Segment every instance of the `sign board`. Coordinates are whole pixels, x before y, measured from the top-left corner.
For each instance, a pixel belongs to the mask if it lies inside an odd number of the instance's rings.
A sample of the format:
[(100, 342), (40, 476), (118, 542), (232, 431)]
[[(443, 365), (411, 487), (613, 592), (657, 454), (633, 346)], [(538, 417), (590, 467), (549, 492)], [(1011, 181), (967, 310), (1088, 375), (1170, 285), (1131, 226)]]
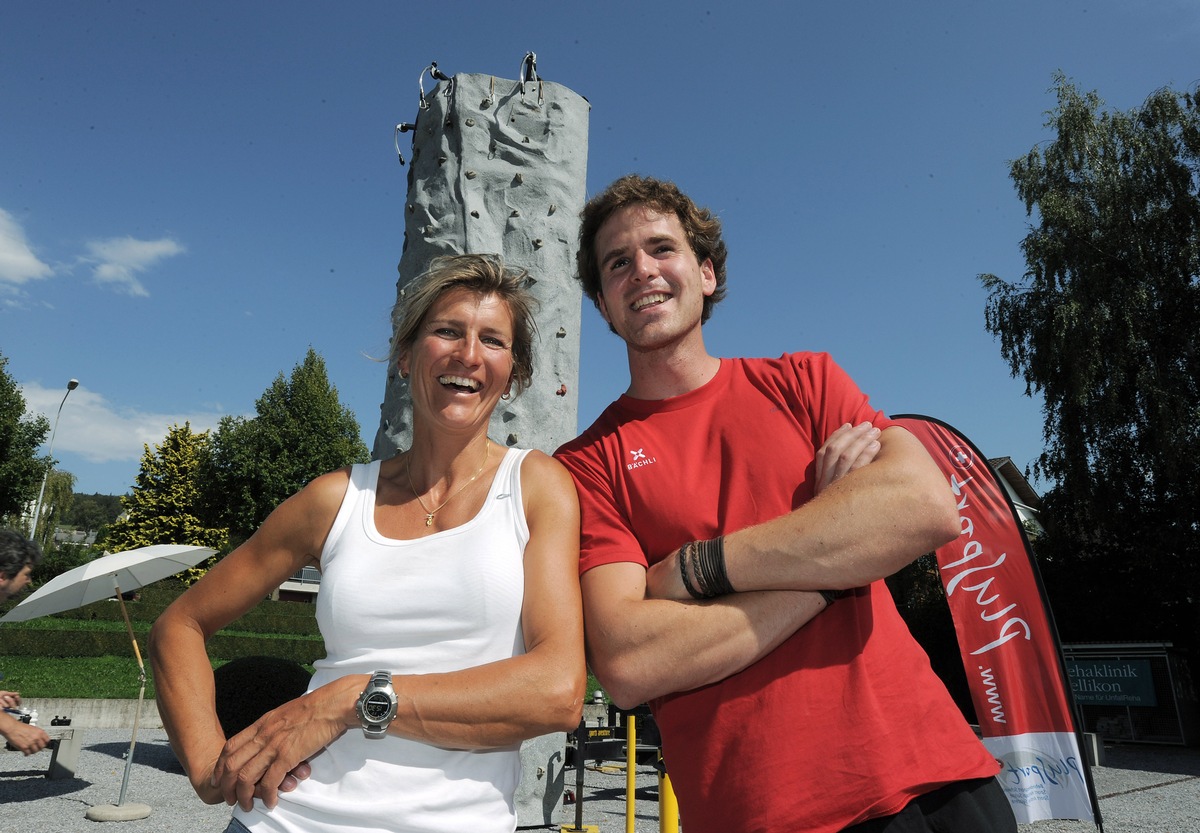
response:
[(1076, 702), (1086, 705), (1152, 707), (1157, 705), (1150, 660), (1140, 659), (1099, 659), (1095, 660), (1067, 659), (1066, 666), (1069, 680)]

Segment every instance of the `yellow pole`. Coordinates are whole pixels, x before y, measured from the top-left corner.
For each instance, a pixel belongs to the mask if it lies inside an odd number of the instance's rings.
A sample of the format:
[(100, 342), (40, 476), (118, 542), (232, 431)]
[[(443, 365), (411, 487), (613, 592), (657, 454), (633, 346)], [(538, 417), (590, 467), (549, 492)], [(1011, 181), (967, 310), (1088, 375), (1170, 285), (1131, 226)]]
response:
[(664, 767), (662, 767), (661, 750), (659, 750), (660, 776), (659, 774), (660, 833), (679, 833), (679, 813), (677, 800), (672, 788), (670, 778)]
[(625, 827), (626, 833), (635, 833), (636, 809), (635, 803), (636, 785), (636, 718), (631, 714), (626, 716), (627, 738), (627, 765), (626, 788), (627, 795), (626, 808), (626, 823)]

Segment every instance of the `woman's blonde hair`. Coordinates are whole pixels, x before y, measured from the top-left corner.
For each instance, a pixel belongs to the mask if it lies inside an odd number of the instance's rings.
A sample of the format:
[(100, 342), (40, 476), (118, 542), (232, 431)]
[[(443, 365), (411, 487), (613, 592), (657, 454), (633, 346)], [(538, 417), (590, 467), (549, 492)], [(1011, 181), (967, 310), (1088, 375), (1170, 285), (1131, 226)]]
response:
[(535, 317), (538, 303), (528, 288), (532, 280), (524, 269), (505, 268), (501, 256), (492, 254), (443, 255), (432, 260), (429, 269), (404, 287), (392, 313), (393, 336), (389, 360), (394, 365), (401, 353), (411, 348), (416, 341), (422, 324), (429, 311), (446, 292), (456, 289), (464, 289), (480, 297), (495, 296), (508, 306), (513, 321), (513, 341), (511, 348), (513, 362), (512, 381), (517, 395), (531, 384), (533, 373), (533, 343), (537, 333)]

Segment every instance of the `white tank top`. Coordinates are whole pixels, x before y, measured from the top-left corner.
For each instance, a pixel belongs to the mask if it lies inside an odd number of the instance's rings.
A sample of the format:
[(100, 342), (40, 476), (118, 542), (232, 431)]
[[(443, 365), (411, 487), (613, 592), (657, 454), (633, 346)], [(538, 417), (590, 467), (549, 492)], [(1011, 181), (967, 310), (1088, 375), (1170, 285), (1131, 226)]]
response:
[[(467, 523), (419, 540), (385, 539), (373, 524), (379, 461), (352, 467), (351, 482), (321, 554), (322, 583), (317, 598), (317, 617), (328, 655), (315, 663), (310, 691), (343, 675), (388, 669), (395, 675), (450, 672), (522, 654), (523, 552), (529, 537), (520, 488), (520, 465), (528, 450), (509, 449), (502, 460), (481, 511)], [(249, 814), (235, 808), (235, 814), (250, 830), (289, 833), (372, 833), (460, 833), (464, 830), (511, 833), (516, 825), (513, 797), (520, 774), (519, 745), (489, 750), (452, 750), (391, 736), (371, 741), (352, 728), (311, 760), (312, 774), (293, 792), (281, 794), (278, 806), (269, 812), (258, 802)]]

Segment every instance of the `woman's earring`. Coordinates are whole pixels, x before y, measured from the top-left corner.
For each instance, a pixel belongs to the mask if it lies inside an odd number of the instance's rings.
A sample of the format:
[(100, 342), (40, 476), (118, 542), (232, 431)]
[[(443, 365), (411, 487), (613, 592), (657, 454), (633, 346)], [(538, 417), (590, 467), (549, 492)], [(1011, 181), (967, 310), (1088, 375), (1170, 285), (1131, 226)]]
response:
[(402, 380), (407, 379), (409, 374), (402, 370), (399, 373), (400, 377)]
[(500, 398), (503, 400), (509, 400), (510, 398), (510, 391), (506, 390), (501, 396)]

